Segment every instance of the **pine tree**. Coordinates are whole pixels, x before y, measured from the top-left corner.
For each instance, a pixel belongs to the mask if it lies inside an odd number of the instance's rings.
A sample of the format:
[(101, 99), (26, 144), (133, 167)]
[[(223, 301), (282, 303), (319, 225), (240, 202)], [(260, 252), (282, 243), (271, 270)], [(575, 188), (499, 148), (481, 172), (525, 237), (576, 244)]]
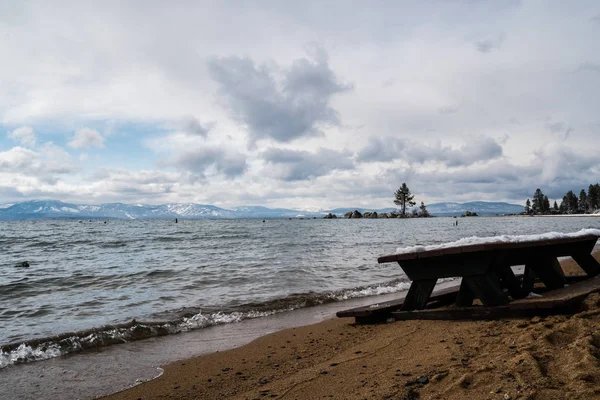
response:
[(578, 208), (578, 198), (574, 193), (572, 190), (569, 190), (563, 199), (566, 203), (566, 209), (567, 213), (572, 214), (577, 212)]
[(417, 202), (413, 201), (414, 197), (415, 196), (411, 194), (410, 190), (407, 186), (406, 183), (402, 183), (401, 187), (395, 191), (395, 198), (394, 203), (401, 206), (401, 212), (402, 216), (406, 216), (406, 208), (407, 204), (410, 207), (414, 206)]
[(563, 214), (568, 212), (568, 200), (566, 195), (564, 195), (559, 208), (561, 213)]
[(550, 209), (550, 205), (549, 200), (547, 196), (544, 196), (543, 200), (543, 204), (542, 211), (544, 212), (548, 212)]
[(429, 214), (427, 209), (424, 203), (425, 202), (421, 202), (420, 208), (421, 216), (424, 217), (429, 217)]
[(526, 214), (530, 214), (531, 210), (531, 204), (530, 199), (527, 199), (526, 201), (525, 208), (525, 212)]
[(541, 190), (541, 189), (537, 188), (533, 196), (532, 207), (532, 211), (535, 213), (539, 213), (543, 211), (544, 201), (544, 195)]
[(584, 189), (583, 188), (580, 192), (578, 204), (581, 212), (582, 211), (584, 214), (587, 210), (588, 206), (587, 199), (587, 195)]
[(554, 201), (554, 203), (553, 207), (554, 211), (559, 211), (559, 207), (556, 201)]
[(599, 208), (600, 208), (600, 187), (599, 183), (594, 185), (590, 184), (588, 190), (587, 199), (587, 203), (588, 209), (592, 212), (593, 212)]

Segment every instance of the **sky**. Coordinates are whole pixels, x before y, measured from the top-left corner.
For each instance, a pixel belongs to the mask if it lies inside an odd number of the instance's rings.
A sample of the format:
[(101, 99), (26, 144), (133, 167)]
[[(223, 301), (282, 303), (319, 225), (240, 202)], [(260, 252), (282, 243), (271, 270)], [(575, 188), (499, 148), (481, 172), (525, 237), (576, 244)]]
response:
[(343, 207), (393, 207), (393, 192), (405, 181), (419, 202), (507, 201), (523, 204), (539, 186), (552, 200), (600, 181), (600, 3), (596, 1), (301, 1), (16, 1), (0, 1), (0, 204), (41, 198), (91, 204), (114, 202), (155, 204), (190, 202), (228, 207), (247, 205), (309, 209)]

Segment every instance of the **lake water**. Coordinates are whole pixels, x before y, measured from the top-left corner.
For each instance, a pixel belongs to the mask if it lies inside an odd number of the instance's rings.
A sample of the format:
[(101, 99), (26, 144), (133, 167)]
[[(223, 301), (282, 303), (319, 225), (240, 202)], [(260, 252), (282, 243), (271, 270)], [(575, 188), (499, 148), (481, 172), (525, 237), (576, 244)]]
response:
[[(182, 220), (178, 222), (157, 220), (131, 221), (30, 221), (0, 222), (0, 345), (8, 345), (0, 353), (0, 369), (21, 362), (50, 358), (90, 347), (99, 347), (135, 339), (198, 329), (218, 324), (226, 324), (325, 303), (344, 301), (348, 299), (404, 291), (410, 284), (396, 264), (377, 264), (377, 256), (394, 252), (398, 247), (442, 243), (470, 236), (493, 236), (507, 234), (533, 234), (547, 232), (573, 232), (585, 228), (600, 228), (600, 218), (586, 217), (554, 218), (502, 217), (467, 218), (323, 220)], [(117, 323), (129, 323), (124, 326), (87, 330)], [(29, 268), (15, 267), (22, 261), (29, 261)]]

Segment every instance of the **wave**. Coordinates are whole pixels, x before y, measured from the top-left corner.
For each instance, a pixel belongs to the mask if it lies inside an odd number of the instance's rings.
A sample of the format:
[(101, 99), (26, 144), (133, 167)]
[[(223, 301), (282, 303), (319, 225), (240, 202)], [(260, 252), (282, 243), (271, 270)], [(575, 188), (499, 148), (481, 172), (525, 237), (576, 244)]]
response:
[[(98, 328), (66, 333), (45, 338), (7, 344), (0, 347), (0, 370), (11, 365), (28, 362), (44, 360), (78, 352), (86, 349), (90, 349), (172, 334), (224, 324), (235, 323), (248, 319), (260, 318), (287, 311), (356, 298), (401, 292), (407, 290), (410, 283), (402, 278), (394, 281), (348, 289), (318, 293), (314, 292), (292, 294), (283, 298), (272, 299), (267, 301), (243, 304), (233, 308), (218, 310), (188, 308), (169, 313), (174, 319), (162, 321), (139, 321), (135, 319), (127, 323), (106, 325)], [(167, 313), (161, 313), (166, 318)]]

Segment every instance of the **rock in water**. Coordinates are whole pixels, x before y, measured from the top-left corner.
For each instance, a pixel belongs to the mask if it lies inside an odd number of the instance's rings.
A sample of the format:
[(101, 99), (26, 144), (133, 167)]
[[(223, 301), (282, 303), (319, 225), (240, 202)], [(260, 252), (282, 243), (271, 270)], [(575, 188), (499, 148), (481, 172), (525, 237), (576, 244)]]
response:
[(15, 268), (29, 268), (30, 266), (29, 262), (28, 261), (24, 261), (15, 265)]

